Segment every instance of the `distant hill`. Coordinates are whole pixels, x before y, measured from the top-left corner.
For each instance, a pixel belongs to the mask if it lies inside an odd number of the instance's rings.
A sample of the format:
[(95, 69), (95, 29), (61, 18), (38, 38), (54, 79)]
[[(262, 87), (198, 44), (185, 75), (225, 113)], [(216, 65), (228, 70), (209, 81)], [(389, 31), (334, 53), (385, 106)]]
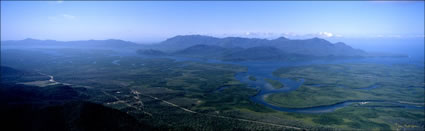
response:
[(370, 55), (369, 54), (361, 50), (353, 48), (341, 42), (336, 43), (332, 43), (324, 39), (316, 38), (301, 40), (292, 40), (282, 37), (272, 40), (252, 38), (229, 37), (223, 38), (217, 38), (208, 36), (196, 35), (188, 35), (186, 36), (178, 36), (170, 38), (156, 45), (155, 44), (155, 49), (171, 52), (175, 55), (198, 57), (216, 58), (224, 60), (279, 60), (296, 60), (305, 59), (328, 58), (366, 57)]
[(346, 44), (341, 42), (335, 43), (334, 44), (327, 41), (323, 39), (317, 38), (311, 38), (313, 39), (299, 40), (272, 40), (272, 45), (278, 48), (283, 50), (285, 52), (293, 54), (309, 55), (314, 56), (365, 56), (368, 54), (367, 53), (363, 51), (358, 49), (354, 49)]
[(31, 48), (55, 48), (59, 47), (70, 48), (137, 48), (142, 46), (142, 45), (127, 41), (113, 39), (105, 40), (92, 40), (72, 41), (65, 41), (45, 40), (29, 39), (25, 39), (23, 40), (3, 41), (1, 42), (1, 46), (4, 47), (10, 47)]
[(140, 49), (136, 51), (137, 53), (141, 55), (154, 56), (163, 56), (168, 54), (164, 52), (159, 50), (149, 49), (144, 50), (146, 49)]
[(197, 35), (189, 35), (185, 36), (176, 36), (168, 39), (160, 43), (153, 45), (154, 47), (155, 48), (168, 51), (173, 51), (180, 50), (196, 45), (217, 45), (217, 44), (213, 42), (216, 42), (220, 39), (213, 37)]
[(159, 43), (151, 45), (142, 45), (127, 41), (113, 39), (105, 40), (62, 41), (29, 39), (14, 41), (2, 41), (1, 44), (2, 48), (6, 47), (17, 48), (79, 48), (112, 49), (116, 50), (125, 49), (121, 51), (127, 52), (131, 49), (140, 49), (136, 52), (141, 55), (152, 56), (176, 55), (196, 57), (216, 58), (224, 60), (260, 60), (264, 59), (287, 60), (326, 58), (378, 57), (407, 57), (406, 55), (390, 54), (371, 54), (359, 49), (355, 49), (341, 42), (333, 43), (323, 39), (316, 38), (301, 40), (293, 40), (282, 37), (273, 40), (253, 38), (230, 37), (222, 38), (218, 38), (209, 36), (195, 35), (180, 35), (168, 39)]
[(223, 53), (229, 52), (231, 49), (224, 48), (219, 46), (211, 45), (196, 45), (189, 47), (175, 52), (174, 54), (177, 55), (191, 56), (200, 57), (219, 57), (223, 55), (225, 54)]
[(1, 77), (0, 82), (3, 83), (9, 83), (24, 82), (40, 80), (48, 80), (51, 79), (47, 76), (45, 76), (35, 72), (25, 71), (19, 70), (5, 66), (0, 66), (1, 68)]
[(226, 60), (237, 60), (235, 61), (242, 60), (280, 60), (287, 59), (290, 55), (283, 52), (279, 49), (275, 47), (265, 46), (256, 46), (258, 47), (253, 47), (237, 51), (232, 52), (225, 55), (224, 55), (223, 59)]
[(251, 60), (262, 61), (267, 60), (265, 61), (280, 60), (293, 60), (310, 59), (311, 56), (300, 55), (294, 54), (290, 54), (286, 53), (279, 49), (275, 47), (265, 46), (261, 46), (246, 48), (226, 48), (218, 46), (208, 45), (195, 45), (182, 50), (177, 51), (172, 55), (206, 58), (210, 58), (223, 60), (228, 61), (242, 61)]
[(320, 38), (315, 38), (303, 40), (292, 40), (282, 37), (273, 40), (250, 38), (231, 37), (223, 38), (217, 38), (208, 36), (194, 35), (190, 35), (186, 36), (177, 36), (166, 40), (158, 44), (157, 47), (164, 50), (173, 50), (179, 52), (183, 51), (190, 47), (197, 45), (201, 45), (216, 46), (224, 48), (242, 48), (246, 49), (248, 48), (265, 46), (269, 47), (273, 47), (278, 49), (285, 53), (290, 54), (302, 55), (311, 56), (344, 56), (342, 57), (351, 56), (349, 57), (358, 56), (365, 56), (368, 54), (363, 51), (358, 49), (354, 49), (346, 44), (340, 42), (335, 44)]

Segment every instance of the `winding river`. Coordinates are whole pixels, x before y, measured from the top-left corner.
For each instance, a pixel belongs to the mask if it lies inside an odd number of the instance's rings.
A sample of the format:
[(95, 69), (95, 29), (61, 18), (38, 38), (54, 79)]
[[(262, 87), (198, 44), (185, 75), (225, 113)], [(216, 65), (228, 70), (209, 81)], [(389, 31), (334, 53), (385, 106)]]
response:
[[(419, 109), (424, 110), (425, 108), (422, 106), (416, 106), (404, 103), (397, 102), (393, 101), (377, 100), (350, 100), (337, 103), (330, 105), (319, 106), (304, 108), (288, 108), (276, 106), (268, 103), (264, 100), (265, 96), (275, 93), (286, 93), (297, 89), (303, 84), (304, 80), (296, 80), (285, 78), (281, 78), (273, 75), (272, 73), (279, 68), (283, 67), (298, 66), (306, 65), (323, 64), (330, 64), (353, 63), (367, 63), (384, 64), (411, 63), (412, 65), (412, 60), (405, 58), (376, 58), (341, 60), (318, 60), (314, 61), (294, 62), (252, 62), (232, 62), (215, 60), (207, 59), (203, 59), (180, 57), (172, 57), (168, 57), (176, 60), (177, 61), (193, 61), (209, 63), (224, 64), (230, 64), (242, 66), (247, 67), (247, 72), (241, 72), (236, 74), (235, 78), (249, 87), (258, 89), (259, 91), (256, 95), (251, 97), (251, 101), (279, 111), (289, 112), (306, 113), (321, 113), (332, 112), (336, 110), (356, 103), (360, 104), (372, 102), (377, 103), (388, 103), (394, 106), (379, 106), (379, 107), (392, 108), (396, 108)], [(284, 84), (285, 88), (276, 89), (272, 87), (269, 83), (264, 80), (266, 78), (276, 80)], [(374, 85), (372, 86), (363, 88), (360, 90), (368, 90), (380, 87), (378, 85)], [(249, 79), (249, 76), (254, 76), (257, 80), (254, 81)], [(378, 106), (363, 106), (366, 107), (376, 107)], [(417, 66), (423, 66), (422, 64)]]

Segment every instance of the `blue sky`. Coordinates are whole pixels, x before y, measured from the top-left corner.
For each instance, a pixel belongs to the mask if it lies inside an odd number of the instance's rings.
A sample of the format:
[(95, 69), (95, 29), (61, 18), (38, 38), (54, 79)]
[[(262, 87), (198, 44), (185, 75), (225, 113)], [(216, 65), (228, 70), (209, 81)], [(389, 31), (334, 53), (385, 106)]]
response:
[(370, 1), (364, 2), (359, 1), (341, 2), (334, 1), (322, 2), (305, 1), (301, 2), (256, 2), (252, 1), (244, 2), (224, 2), (214, 1), (196, 2), (192, 1), (178, 2), (129, 1), (125, 2), (98, 1), (86, 2), (79, 1), (65, 2), (46, 1), (30, 2), (19, 2), (1, 1), (1, 40), (16, 40), (28, 38), (62, 40), (113, 39), (120, 39), (138, 42), (146, 42), (159, 41), (176, 35), (201, 34), (220, 36), (270, 37), (283, 36), (292, 37), (303, 36), (342, 37), (349, 38), (386, 37), (424, 37), (424, 2), (374, 2)]

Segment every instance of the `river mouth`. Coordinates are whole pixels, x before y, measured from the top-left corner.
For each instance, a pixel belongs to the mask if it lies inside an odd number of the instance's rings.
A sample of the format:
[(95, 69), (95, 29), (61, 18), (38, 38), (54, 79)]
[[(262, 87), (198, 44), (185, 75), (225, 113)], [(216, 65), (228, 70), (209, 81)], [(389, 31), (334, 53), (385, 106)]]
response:
[[(273, 71), (279, 67), (274, 68), (270, 68), (270, 65), (268, 70), (259, 70), (255, 68), (249, 67), (247, 72), (241, 72), (236, 74), (234, 77), (242, 83), (247, 84), (249, 87), (258, 89), (258, 93), (250, 98), (250, 100), (256, 103), (263, 105), (272, 109), (285, 112), (302, 113), (327, 113), (332, 112), (337, 110), (354, 104), (377, 103), (389, 103), (395, 106), (361, 106), (364, 107), (368, 107), (373, 108), (377, 107), (384, 108), (398, 108), (415, 109), (419, 109), (424, 110), (425, 108), (422, 106), (416, 106), (398, 102), (393, 101), (379, 100), (350, 100), (339, 102), (334, 104), (317, 106), (301, 108), (289, 108), (277, 106), (269, 103), (265, 100), (266, 96), (277, 93), (287, 93), (295, 90), (301, 87), (304, 83), (304, 79), (295, 80), (286, 78), (282, 78), (272, 75)], [(269, 79), (276, 80), (280, 82), (285, 85), (285, 87), (278, 89), (272, 87), (263, 79)], [(379, 85), (372, 85), (367, 87), (355, 89), (356, 90), (369, 90), (381, 87)], [(254, 81), (249, 79), (249, 76), (253, 76), (257, 79)], [(309, 85), (318, 87), (322, 85), (319, 84)]]
[[(301, 87), (305, 80), (303, 79), (296, 80), (285, 78), (281, 78), (274, 75), (273, 76), (273, 72), (279, 68), (284, 67), (302, 66), (306, 65), (329, 64), (359, 63), (390, 64), (388, 65), (401, 63), (406, 64), (411, 64), (411, 61), (407, 59), (394, 59), (382, 58), (360, 59), (338, 60), (327, 61), (327, 60), (304, 61), (300, 62), (273, 62), (251, 61), (240, 61), (236, 62), (228, 61), (224, 61), (209, 59), (205, 59), (182, 57), (168, 57), (177, 61), (191, 61), (207, 63), (222, 64), (229, 64), (241, 66), (248, 68), (246, 72), (240, 72), (235, 74), (234, 76), (237, 80), (251, 88), (255, 88), (259, 92), (255, 95), (250, 97), (250, 100), (256, 103), (263, 105), (267, 107), (278, 111), (298, 113), (325, 113), (332, 112), (337, 110), (354, 104), (372, 103), (390, 103), (395, 106), (360, 106), (365, 107), (375, 108), (373, 107), (392, 108), (419, 109), (424, 110), (424, 106), (416, 106), (408, 104), (398, 102), (394, 101), (378, 100), (350, 100), (344, 101), (329, 105), (325, 105), (302, 108), (289, 108), (277, 106), (271, 104), (265, 101), (265, 97), (272, 94), (277, 93), (287, 93), (295, 90)], [(285, 87), (277, 89), (272, 87), (265, 79), (270, 79), (278, 81), (282, 83)], [(381, 86), (379, 85), (373, 85), (363, 88), (359, 88), (356, 90), (368, 90), (378, 88)], [(252, 76), (256, 78), (256, 80), (253, 80), (248, 77)], [(322, 86), (317, 84), (312, 86)], [(417, 66), (423, 66), (422, 64)]]

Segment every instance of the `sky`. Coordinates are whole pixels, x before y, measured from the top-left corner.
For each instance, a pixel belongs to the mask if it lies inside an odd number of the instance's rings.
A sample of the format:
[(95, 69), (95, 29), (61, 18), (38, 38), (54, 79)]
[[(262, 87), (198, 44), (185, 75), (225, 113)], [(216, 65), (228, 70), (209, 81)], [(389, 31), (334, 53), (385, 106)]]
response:
[(303, 1), (299, 2), (291, 1), (270, 1), (266, 2), (250, 1), (239, 2), (207, 1), (179, 1), (175, 2), (165, 1), (158, 2), (150, 1), (127, 1), (123, 2), (113, 1), (92, 1), (88, 2), (80, 1), (20, 1), (16, 2), (8, 1), (1, 1), (1, 40), (18, 40), (27, 38), (69, 41), (73, 40), (106, 39), (119, 39), (136, 42), (157, 42), (176, 35), (200, 34), (221, 37), (232, 36), (269, 38), (282, 36), (295, 38), (312, 37), (372, 38), (377, 37), (392, 37), (399, 38), (424, 37), (424, 1), (409, 2), (355, 1), (344, 2), (340, 1)]

